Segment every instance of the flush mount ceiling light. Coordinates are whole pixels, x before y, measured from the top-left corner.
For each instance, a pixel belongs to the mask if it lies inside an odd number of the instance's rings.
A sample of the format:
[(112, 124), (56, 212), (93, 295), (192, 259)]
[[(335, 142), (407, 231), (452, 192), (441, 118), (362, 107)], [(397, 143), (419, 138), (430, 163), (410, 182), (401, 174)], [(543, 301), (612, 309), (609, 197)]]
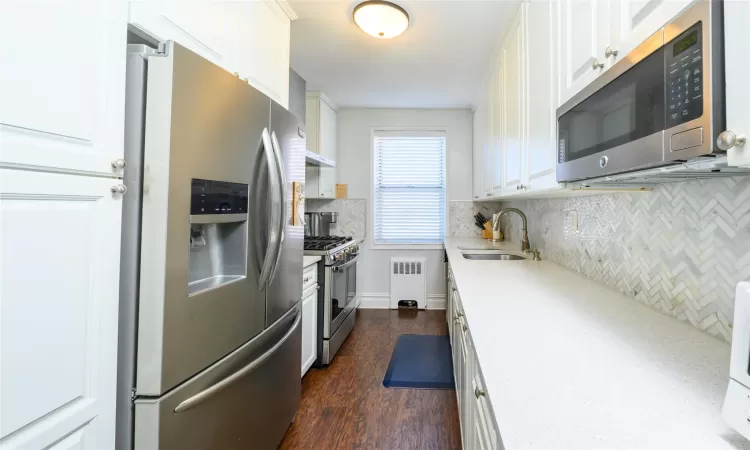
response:
[(407, 12), (401, 7), (393, 3), (382, 0), (368, 0), (356, 6), (353, 12), (353, 21), (365, 32), (374, 37), (382, 39), (389, 39), (400, 35), (409, 27), (409, 17)]

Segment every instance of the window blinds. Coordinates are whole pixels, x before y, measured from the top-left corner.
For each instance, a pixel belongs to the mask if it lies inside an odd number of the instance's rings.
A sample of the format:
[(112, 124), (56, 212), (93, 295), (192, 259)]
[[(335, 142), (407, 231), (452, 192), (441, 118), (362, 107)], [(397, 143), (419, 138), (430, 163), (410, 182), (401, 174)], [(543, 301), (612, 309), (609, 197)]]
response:
[(418, 131), (405, 132), (381, 131), (374, 134), (375, 177), (374, 184), (374, 243), (379, 244), (425, 244), (442, 243), (445, 234), (446, 178), (445, 156), (446, 152), (446, 137), (444, 132)]

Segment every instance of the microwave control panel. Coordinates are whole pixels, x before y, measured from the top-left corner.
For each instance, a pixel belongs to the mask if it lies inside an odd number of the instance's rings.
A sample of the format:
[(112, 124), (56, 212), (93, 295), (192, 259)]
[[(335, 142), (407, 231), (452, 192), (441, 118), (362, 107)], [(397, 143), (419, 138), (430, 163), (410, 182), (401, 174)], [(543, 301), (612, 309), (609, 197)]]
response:
[(665, 50), (665, 59), (667, 71), (667, 98), (666, 119), (667, 128), (679, 125), (701, 117), (703, 113), (703, 74), (701, 21), (667, 44)]
[(246, 214), (248, 211), (248, 185), (245, 184), (211, 180), (193, 179), (191, 189), (191, 200), (190, 215), (223, 214)]

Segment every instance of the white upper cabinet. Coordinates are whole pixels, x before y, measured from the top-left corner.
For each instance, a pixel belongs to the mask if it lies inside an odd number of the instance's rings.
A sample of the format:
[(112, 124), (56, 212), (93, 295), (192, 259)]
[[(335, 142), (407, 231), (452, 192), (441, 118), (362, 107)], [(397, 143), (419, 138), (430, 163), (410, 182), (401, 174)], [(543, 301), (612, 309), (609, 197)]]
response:
[(731, 147), (728, 152), (730, 164), (750, 165), (750, 84), (747, 80), (750, 72), (750, 59), (748, 55), (746, 43), (748, 24), (750, 24), (750, 2), (744, 1), (724, 2), (725, 55), (745, 55), (741, 57), (729, 57), (725, 58), (726, 96), (726, 129), (739, 137), (745, 137), (746, 141), (744, 145)]
[(503, 74), (503, 69), (502, 47), (498, 59), (492, 71), (492, 77), (490, 83), (489, 91), (490, 101), (490, 123), (489, 168), (485, 185), (489, 196), (497, 196), (502, 195), (504, 170), (503, 169), (505, 161), (503, 155), (505, 141), (504, 140), (504, 118), (505, 98), (503, 90), (504, 85)]
[(560, 65), (559, 78), (560, 97), (558, 106), (565, 102), (624, 57), (689, 5), (694, 0), (558, 0), (560, 5)]
[(117, 1), (94, 0), (40, 1), (4, 0), (0, 4), (0, 37), (4, 43), (0, 75), (0, 165), (37, 166), (50, 169), (102, 174), (106, 176), (122, 176), (122, 171), (113, 167), (111, 162), (123, 157), (123, 135), (127, 4)]
[(613, 2), (611, 6), (611, 15), (612, 41), (606, 45), (618, 54), (611, 53), (611, 62), (625, 56), (673, 18), (683, 9), (693, 1), (691, 0), (619, 0)]
[(479, 105), (474, 113), (473, 122), (474, 131), (473, 148), (473, 195), (474, 199), (480, 199), (491, 195), (487, 189), (487, 182), (489, 171), (489, 119), (488, 96), (483, 96)]
[[(601, 72), (605, 64), (604, 50), (610, 40), (609, 10), (610, 6), (610, 0), (559, 0), (560, 12), (560, 28), (559, 32), (560, 58), (559, 84), (561, 93), (560, 103), (563, 103), (595, 79)], [(533, 28), (535, 33), (538, 27)]]
[[(319, 92), (308, 92), (306, 96), (306, 142), (307, 150), (319, 154), (327, 159), (335, 161), (337, 156), (337, 143), (338, 133), (336, 112), (331, 101), (323, 94)], [(336, 168), (331, 168), (307, 165), (306, 170), (306, 197), (311, 198), (335, 198)]]
[(558, 99), (557, 80), (551, 74), (557, 73), (557, 61), (555, 48), (557, 44), (557, 2), (533, 2), (523, 5), (526, 10), (525, 16), (533, 19), (538, 26), (524, 28), (528, 56), (525, 61), (528, 87), (525, 92), (527, 131), (526, 149), (528, 157), (524, 160), (528, 163), (525, 190), (537, 191), (557, 188), (556, 173), (557, 154), (556, 149), (556, 110)]
[(523, 157), (525, 141), (524, 115), (524, 48), (522, 23), (523, 7), (511, 25), (501, 48), (501, 71), (503, 107), (503, 132), (502, 136), (504, 157), (503, 195), (509, 195), (520, 191), (523, 178)]
[(130, 23), (158, 40), (173, 40), (189, 49), (242, 78), (283, 106), (288, 108), (288, 79), (290, 44), (290, 17), (295, 17), (291, 9), (282, 2), (271, 0), (247, 1), (183, 0), (130, 0)]

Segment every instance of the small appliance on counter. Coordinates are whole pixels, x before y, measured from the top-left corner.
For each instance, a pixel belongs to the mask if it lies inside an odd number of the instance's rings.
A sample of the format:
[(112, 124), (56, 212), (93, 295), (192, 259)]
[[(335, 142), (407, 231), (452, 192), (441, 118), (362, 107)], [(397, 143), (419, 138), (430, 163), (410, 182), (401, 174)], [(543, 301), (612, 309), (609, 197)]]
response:
[(305, 237), (326, 236), (330, 236), (332, 233), (332, 225), (336, 225), (338, 218), (338, 212), (305, 212)]
[(304, 254), (308, 256), (321, 256), (321, 260), (318, 264), (318, 282), (320, 287), (318, 297), (318, 324), (317, 351), (318, 357), (315, 363), (315, 367), (321, 367), (330, 364), (338, 350), (355, 325), (356, 319), (356, 309), (359, 303), (359, 298), (357, 294), (357, 261), (359, 257), (359, 246), (353, 237), (325, 236), (310, 236), (305, 238), (304, 245)]

